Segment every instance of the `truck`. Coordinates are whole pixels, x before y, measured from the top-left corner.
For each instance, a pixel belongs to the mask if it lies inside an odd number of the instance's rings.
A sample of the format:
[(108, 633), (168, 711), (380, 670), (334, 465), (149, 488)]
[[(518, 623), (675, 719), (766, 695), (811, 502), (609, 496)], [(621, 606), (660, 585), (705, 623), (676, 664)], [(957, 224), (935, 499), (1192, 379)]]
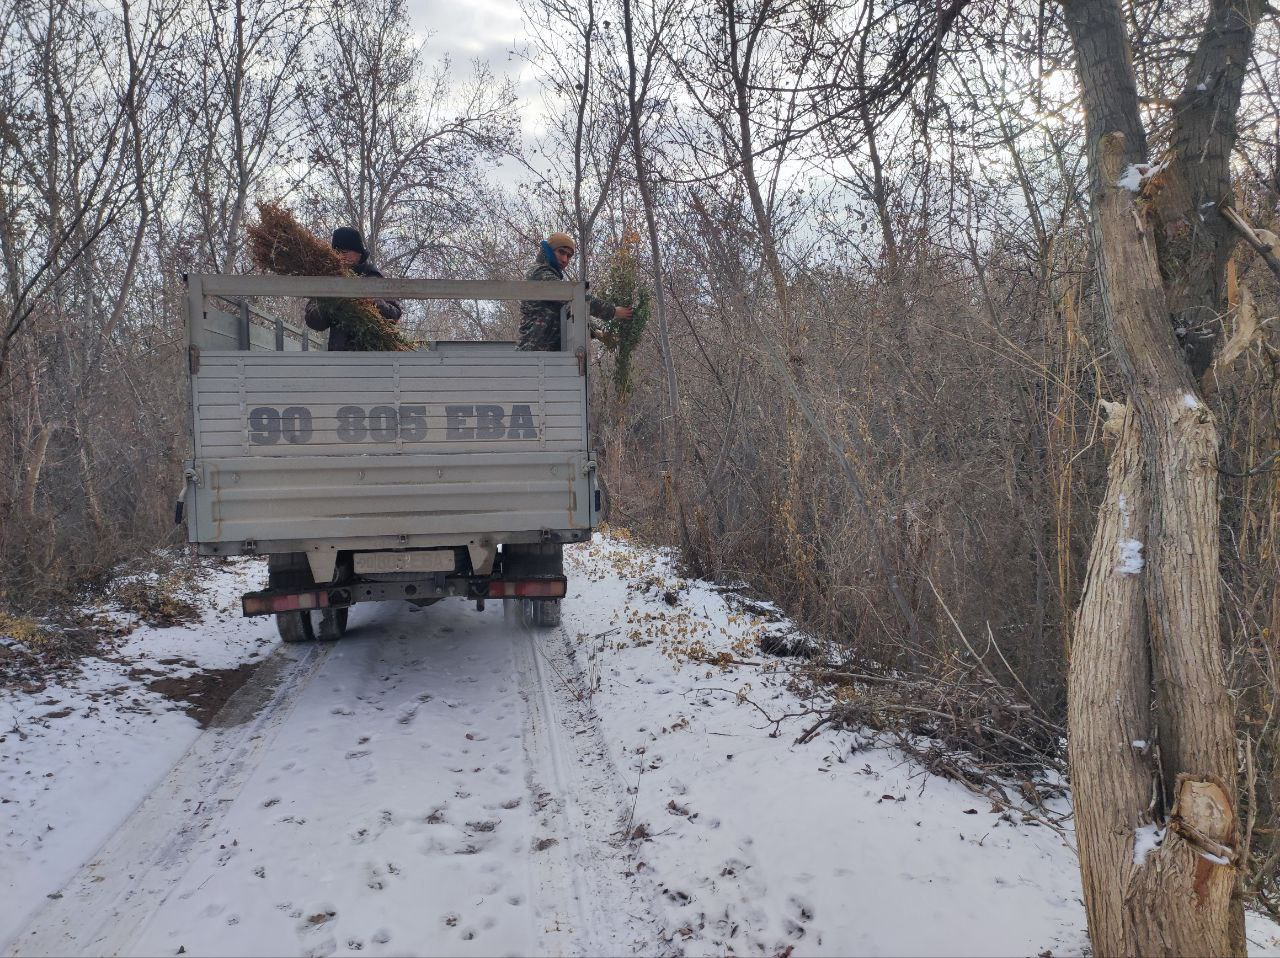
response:
[[(566, 586), (562, 546), (590, 540), (599, 523), (602, 499), (590, 437), (588, 373), (589, 322), (584, 284), (540, 282), (190, 274), (186, 276), (191, 445), (177, 511), (197, 552), (208, 556), (266, 556), (268, 587), (241, 597), (245, 616), (273, 615), (283, 641), (335, 639), (346, 631), (349, 608), (359, 602), (399, 600), (425, 605), (456, 595), (484, 607), (487, 600), (502, 600), (507, 620), (535, 627), (557, 626)], [(322, 336), (261, 306), (328, 297), (492, 302), (538, 300), (561, 303), (561, 351), (520, 351), (513, 342), (437, 341), (407, 352), (328, 352)]]

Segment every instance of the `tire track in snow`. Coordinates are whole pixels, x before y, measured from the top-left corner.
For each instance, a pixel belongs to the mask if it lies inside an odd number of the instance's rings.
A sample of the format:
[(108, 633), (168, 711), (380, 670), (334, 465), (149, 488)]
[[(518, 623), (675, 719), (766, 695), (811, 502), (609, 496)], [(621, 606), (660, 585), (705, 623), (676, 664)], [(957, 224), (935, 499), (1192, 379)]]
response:
[(570, 641), (563, 632), (508, 631), (492, 612), (478, 616), (458, 603), (425, 611), (393, 604), (378, 609), (354, 636), (333, 644), (280, 647), (199, 740), (72, 880), (7, 947), (8, 955), (157, 953), (325, 955), (362, 949), (369, 954), (619, 954), (654, 951), (659, 938), (640, 882), (629, 876), (628, 849), (619, 832), (630, 801), (604, 740)]
[(298, 693), (318, 671), (332, 646), (325, 644), (305, 645), (281, 645), (258, 669), (248, 683), (231, 698), (212, 724), (80, 871), (36, 915), (28, 926), (5, 944), (4, 955), (115, 954), (124, 950), (182, 877), (190, 850), (221, 818), (287, 716)]
[(547, 954), (599, 955), (650, 952), (660, 939), (657, 922), (630, 870), (624, 830), (629, 806), (625, 784), (612, 760), (571, 642), (562, 627), (542, 633), (524, 629), (514, 648), (522, 696), (528, 704), (525, 747), (528, 757), (530, 794), (546, 835), (535, 845), (535, 853), (547, 856), (536, 879), (535, 899), (544, 934), (543, 951)]

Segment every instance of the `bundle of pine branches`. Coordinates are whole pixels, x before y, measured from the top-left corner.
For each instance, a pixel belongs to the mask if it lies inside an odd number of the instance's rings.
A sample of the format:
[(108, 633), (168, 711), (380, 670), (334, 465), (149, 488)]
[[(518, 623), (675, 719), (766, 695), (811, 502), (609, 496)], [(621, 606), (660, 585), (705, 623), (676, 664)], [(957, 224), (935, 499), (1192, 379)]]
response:
[[(247, 225), (251, 258), (259, 269), (281, 275), (302, 276), (349, 276), (351, 272), (333, 249), (301, 226), (289, 210), (276, 203), (258, 203), (259, 223)], [(353, 299), (323, 298), (317, 300), (318, 307), (331, 324), (346, 331), (355, 349), (363, 351), (408, 351), (415, 347), (404, 338), (394, 324), (381, 315), (372, 299), (365, 298)]]
[(640, 237), (634, 230), (626, 229), (620, 244), (610, 258), (602, 288), (604, 297), (618, 306), (633, 306), (633, 314), (630, 320), (611, 319), (603, 324), (607, 345), (615, 351), (614, 387), (618, 399), (625, 399), (630, 392), (633, 354), (639, 344), (650, 314), (650, 291), (640, 275), (637, 251)]

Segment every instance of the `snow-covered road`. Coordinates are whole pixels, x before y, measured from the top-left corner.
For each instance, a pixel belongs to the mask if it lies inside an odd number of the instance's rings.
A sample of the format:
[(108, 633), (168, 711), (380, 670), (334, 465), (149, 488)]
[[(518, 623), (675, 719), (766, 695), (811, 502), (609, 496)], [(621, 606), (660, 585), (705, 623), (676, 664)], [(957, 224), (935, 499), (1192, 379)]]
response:
[[(348, 637), (330, 645), (273, 647), (270, 623), (235, 618), (228, 605), (261, 571), (249, 565), (219, 574), (204, 622), (180, 629), (139, 629), (115, 658), (94, 663), (76, 681), (6, 697), (0, 707), (0, 895), (0, 954), (245, 955), (839, 955), (1076, 954), (1086, 945), (1075, 858), (1060, 834), (921, 770), (864, 734), (832, 731), (803, 746), (792, 743), (807, 720), (766, 721), (802, 709), (785, 681), (789, 662), (759, 653), (761, 634), (780, 627), (732, 605), (712, 585), (680, 579), (666, 556), (606, 538), (569, 552), (571, 591), (559, 630), (508, 630), (495, 603), (482, 613), (457, 600), (421, 609), (400, 603), (356, 607)], [(203, 731), (176, 705), (128, 678), (140, 662), (175, 671), (261, 661), (250, 680)], [(1251, 953), (1279, 954), (1275, 925), (1250, 917)]]
[(162, 783), (9, 948), (19, 954), (330, 954), (340, 950), (403, 954), (611, 954), (635, 951), (656, 936), (627, 872), (620, 814), (626, 790), (591, 724), (577, 722), (567, 685), (547, 678), (565, 633), (510, 632), (493, 604), (484, 614), (455, 601), (423, 610), (402, 603), (358, 608), (349, 635), (337, 644), (283, 647), (228, 706), (248, 722), (206, 730)]

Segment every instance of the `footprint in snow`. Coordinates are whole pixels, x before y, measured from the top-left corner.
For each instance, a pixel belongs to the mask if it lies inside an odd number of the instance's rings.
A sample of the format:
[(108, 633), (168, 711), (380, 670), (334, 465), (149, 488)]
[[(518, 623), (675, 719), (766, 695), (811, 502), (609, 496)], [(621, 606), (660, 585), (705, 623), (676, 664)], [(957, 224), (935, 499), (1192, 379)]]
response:
[(784, 930), (788, 937), (795, 939), (803, 938), (806, 933), (805, 925), (787, 917), (783, 923)]
[(310, 947), (309, 947), (302, 953), (305, 958), (328, 958), (336, 952), (337, 948), (336, 940), (332, 936), (328, 936)]
[(323, 907), (302, 920), (297, 927), (298, 935), (305, 947), (302, 953), (306, 958), (327, 958), (337, 951), (337, 942), (333, 935), (327, 932), (325, 926), (336, 917), (336, 910), (331, 907)]
[(410, 725), (416, 717), (418, 710), (418, 705), (412, 704), (402, 708), (395, 721), (401, 725)]
[(797, 896), (790, 896), (787, 903), (793, 915), (784, 920), (784, 927), (790, 937), (798, 939), (804, 936), (807, 931), (806, 924), (813, 919), (815, 912), (814, 908), (810, 902)]

